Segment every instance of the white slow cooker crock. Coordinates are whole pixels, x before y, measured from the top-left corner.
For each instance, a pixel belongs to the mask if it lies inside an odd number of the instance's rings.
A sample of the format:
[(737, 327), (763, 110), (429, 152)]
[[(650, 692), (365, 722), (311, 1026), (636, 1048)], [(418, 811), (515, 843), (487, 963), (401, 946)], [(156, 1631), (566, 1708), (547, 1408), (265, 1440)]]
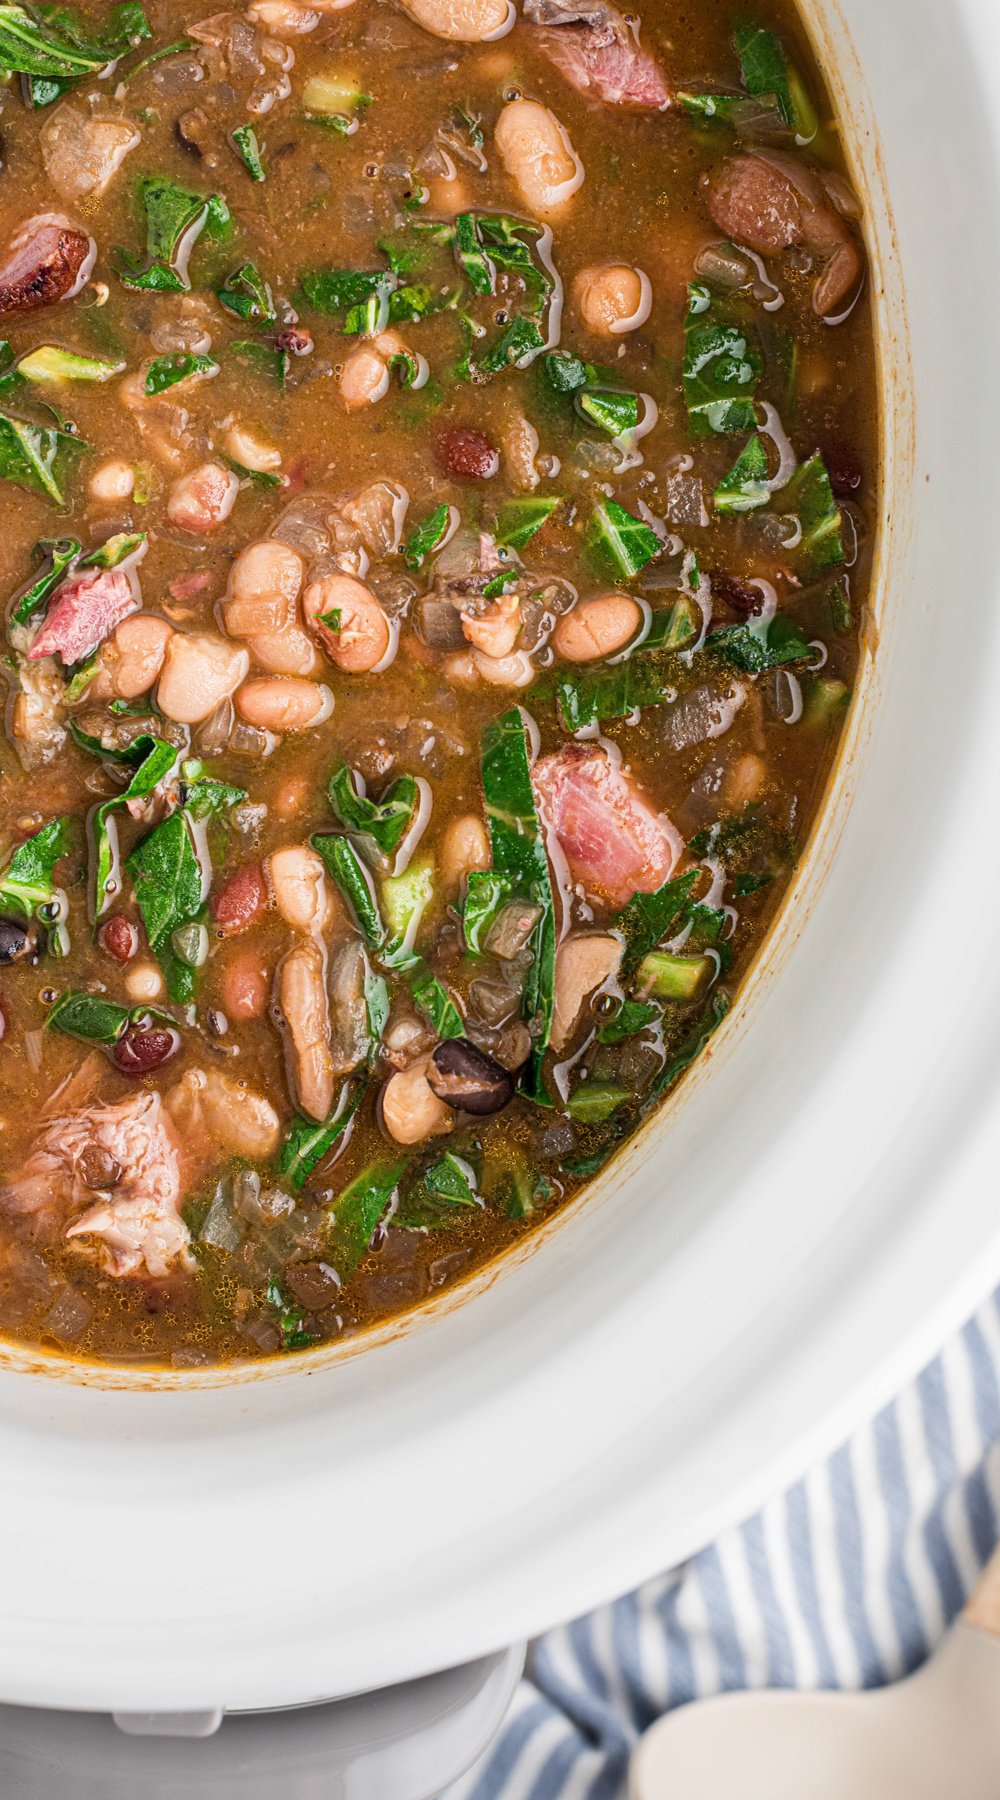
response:
[(602, 1600), (686, 1555), (828, 1447), (908, 1374), (1000, 1274), (1000, 964), (994, 915), (1000, 883), (1000, 506), (998, 502), (1000, 234), (1000, 4), (990, 0), (809, 0), (806, 10), (840, 105), (868, 215), (881, 336), (885, 481), (875, 647), (832, 798), (779, 928), (741, 1003), (679, 1098), (590, 1193), (536, 1244), (457, 1298), (349, 1353), (292, 1360), (215, 1380), (98, 1373), (5, 1352), (0, 1367), (0, 1699), (26, 1707), (168, 1713), (291, 1706), (382, 1687), (482, 1656)]

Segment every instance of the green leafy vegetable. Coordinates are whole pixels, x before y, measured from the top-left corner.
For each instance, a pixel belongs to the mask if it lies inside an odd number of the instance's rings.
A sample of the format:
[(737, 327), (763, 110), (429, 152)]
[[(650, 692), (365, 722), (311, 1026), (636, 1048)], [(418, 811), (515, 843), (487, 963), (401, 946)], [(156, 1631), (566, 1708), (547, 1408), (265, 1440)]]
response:
[(147, 395), (153, 396), (195, 376), (215, 376), (220, 366), (213, 356), (188, 352), (180, 352), (160, 356), (152, 361), (146, 373), (144, 390)]
[(510, 882), (511, 891), (541, 908), (541, 917), (532, 942), (533, 962), (525, 990), (524, 1012), (534, 1041), (526, 1086), (533, 1099), (548, 1103), (542, 1079), (543, 1060), (551, 1033), (554, 1003), (555, 953), (555, 912), (546, 850), (531, 783), (527, 716), (516, 706), (485, 727), (481, 746), (482, 780), (495, 875)]
[(575, 399), (576, 410), (589, 422), (593, 424), (613, 438), (620, 438), (637, 427), (639, 416), (638, 396), (632, 392), (595, 390), (588, 387), (576, 394)]
[(139, 196), (146, 219), (146, 259), (144, 263), (120, 247), (116, 253), (118, 272), (124, 286), (133, 290), (157, 292), (182, 292), (190, 289), (188, 262), (195, 243), (206, 229), (216, 236), (224, 234), (231, 222), (230, 210), (219, 194), (207, 196), (182, 189), (164, 176), (146, 177), (139, 185)]
[(415, 570), (420, 568), (425, 558), (441, 545), (449, 528), (452, 517), (452, 508), (443, 502), (423, 521), (413, 531), (406, 543), (403, 554), (407, 567)]
[(586, 1124), (599, 1124), (610, 1118), (626, 1100), (632, 1097), (630, 1090), (618, 1083), (588, 1079), (580, 1084), (569, 1097), (566, 1104), (566, 1109), (574, 1119)]
[(149, 734), (143, 734), (135, 739), (125, 754), (128, 760), (139, 764), (127, 787), (120, 793), (95, 808), (90, 825), (94, 851), (94, 915), (97, 922), (118, 892), (120, 883), (117, 834), (112, 814), (131, 800), (150, 796), (175, 768), (180, 754), (177, 747)]
[(797, 516), (801, 531), (800, 540), (789, 548), (804, 579), (813, 578), (844, 561), (841, 512), (834, 495), (823, 456), (817, 452), (799, 467), (789, 483), (775, 495), (775, 502), (781, 512)]
[(217, 297), (224, 308), (243, 320), (262, 325), (274, 325), (277, 321), (271, 290), (255, 264), (247, 261), (228, 276), (218, 291)]
[(708, 316), (713, 304), (708, 288), (694, 286), (689, 289), (690, 304), (686, 322), (683, 364), (683, 387), (691, 431), (696, 436), (752, 431), (757, 423), (754, 396), (763, 368), (762, 352), (750, 329), (722, 318)]
[(267, 1281), (266, 1302), (274, 1314), (274, 1321), (280, 1334), (282, 1351), (288, 1351), (310, 1347), (316, 1340), (314, 1335), (305, 1329), (305, 1313), (303, 1307), (288, 1299), (273, 1273)]
[(545, 340), (534, 321), (523, 317), (517, 317), (510, 322), (482, 357), (472, 365), (473, 378), (494, 375), (511, 366), (524, 368), (539, 351), (545, 348)]
[(553, 394), (562, 395), (573, 394), (586, 387), (589, 377), (589, 365), (573, 353), (559, 350), (551, 352), (544, 357), (539, 365), (543, 383)]
[(41, 551), (46, 563), (45, 568), (14, 602), (10, 616), (12, 624), (25, 624), (38, 612), (80, 554), (82, 547), (78, 539), (68, 538), (42, 539), (35, 547), (36, 553)]
[(303, 275), (301, 284), (304, 295), (311, 305), (325, 314), (335, 315), (363, 305), (372, 296), (384, 291), (390, 278), (385, 271), (358, 271), (339, 269), (322, 269)]
[(637, 964), (669, 934), (672, 928), (680, 926), (694, 890), (704, 873), (698, 868), (692, 868), (669, 880), (653, 893), (636, 893), (613, 923), (624, 939), (623, 974), (629, 975)]
[(20, 376), (37, 384), (59, 383), (64, 381), (107, 382), (126, 367), (124, 360), (113, 363), (72, 353), (52, 345), (43, 345), (31, 351), (18, 362), (17, 371)]
[(327, 1232), (326, 1257), (346, 1284), (360, 1264), (406, 1169), (404, 1159), (386, 1163), (374, 1163), (365, 1169), (342, 1192), (329, 1210)]
[(614, 499), (601, 500), (594, 508), (588, 527), (585, 542), (586, 550), (598, 570), (613, 579), (636, 576), (661, 550), (660, 540), (651, 527), (631, 514)]
[(375, 867), (382, 867), (393, 857), (411, 825), (419, 802), (420, 792), (417, 781), (409, 775), (400, 776), (393, 782), (379, 802), (358, 794), (354, 775), (346, 763), (341, 763), (330, 777), (327, 791), (333, 811), (347, 830), (361, 841), (358, 848)]
[(465, 1160), (452, 1152), (446, 1152), (422, 1171), (417, 1179), (408, 1185), (393, 1219), (393, 1224), (408, 1229), (436, 1230), (453, 1226), (462, 1213), (481, 1204), (476, 1194), (474, 1170)]
[[(60, 84), (47, 98), (56, 98), (68, 84), (98, 72), (134, 44), (151, 37), (151, 31), (141, 6), (130, 0), (111, 9), (105, 29), (99, 37), (89, 36), (85, 25), (72, 10), (52, 5), (36, 5), (30, 11), (19, 5), (0, 5), (0, 68), (25, 76), (45, 78)], [(47, 103), (38, 94), (32, 93), (35, 105)]]
[(64, 924), (66, 905), (65, 891), (54, 885), (54, 872), (59, 861), (73, 846), (74, 821), (68, 817), (60, 817), (50, 822), (16, 848), (0, 878), (0, 901), (21, 911), (28, 917), (38, 915), (50, 931), (50, 946), (56, 954), (64, 954), (68, 945)]
[(772, 32), (754, 23), (746, 22), (735, 27), (734, 39), (740, 60), (743, 81), (748, 93), (754, 97), (774, 96), (783, 123), (790, 127), (796, 125), (795, 112), (789, 87), (786, 59), (780, 42)]
[(300, 1191), (311, 1172), (322, 1161), (345, 1131), (353, 1118), (365, 1091), (366, 1081), (344, 1084), (333, 1112), (326, 1121), (319, 1123), (296, 1116), (281, 1146), (278, 1162), (279, 1170), (296, 1192)]
[(761, 436), (755, 434), (744, 448), (733, 467), (717, 486), (714, 493), (716, 511), (726, 514), (749, 512), (767, 504), (770, 497), (767, 456)]
[(703, 654), (721, 659), (730, 666), (749, 673), (759, 673), (812, 657), (815, 648), (804, 636), (799, 626), (788, 615), (778, 613), (766, 623), (754, 620), (711, 632), (705, 642)]
[(232, 130), (231, 137), (233, 144), (253, 181), (262, 182), (267, 178), (258, 139), (252, 125), (242, 125)]
[(0, 478), (41, 494), (59, 506), (65, 505), (66, 489), (78, 457), (89, 446), (72, 431), (58, 427), (43, 427), (0, 413)]
[(173, 933), (200, 918), (208, 885), (207, 871), (202, 868), (186, 812), (178, 810), (156, 825), (138, 844), (126, 861), (151, 948), (163, 968), (171, 999), (185, 1003), (193, 997), (196, 971), (174, 953), (171, 943)]
[(471, 870), (467, 876), (466, 893), (462, 914), (464, 936), (468, 949), (475, 954), (484, 954), (486, 938), (499, 913), (514, 899), (514, 889), (510, 878), (490, 870)]
[(689, 115), (700, 121), (706, 120), (730, 123), (747, 104), (742, 95), (723, 94), (718, 92), (700, 93), (682, 91), (676, 96)]
[(498, 547), (520, 551), (544, 525), (562, 502), (560, 496), (544, 497), (514, 499), (504, 503), (500, 510), (494, 536)]
[(127, 1027), (132, 1016), (130, 1010), (96, 995), (79, 990), (67, 990), (53, 1003), (46, 1020), (46, 1026), (60, 1031), (74, 1038), (105, 1044), (113, 1044), (119, 1039)]
[(562, 722), (566, 730), (574, 733), (597, 722), (625, 718), (645, 707), (661, 704), (671, 692), (668, 671), (663, 660), (637, 655), (609, 667), (559, 671), (555, 678), (555, 694)]
[(624, 998), (613, 1016), (604, 1020), (597, 1029), (596, 1036), (598, 1042), (607, 1045), (619, 1044), (635, 1036), (662, 1018), (662, 1009), (655, 1003)]
[(246, 340), (240, 340), (229, 344), (230, 351), (254, 369), (277, 381), (279, 388), (284, 388), (291, 360), (290, 353), (273, 345)]
[(367, 947), (377, 953), (383, 949), (386, 939), (386, 930), (380, 914), (370, 875), (347, 836), (332, 834), (316, 834), (311, 840), (333, 879), (347, 900)]
[(665, 1064), (644, 1098), (644, 1112), (650, 1111), (701, 1053), (727, 1014), (731, 1004), (727, 993), (718, 988), (711, 996), (703, 1012), (698, 1016), (674, 1053)]

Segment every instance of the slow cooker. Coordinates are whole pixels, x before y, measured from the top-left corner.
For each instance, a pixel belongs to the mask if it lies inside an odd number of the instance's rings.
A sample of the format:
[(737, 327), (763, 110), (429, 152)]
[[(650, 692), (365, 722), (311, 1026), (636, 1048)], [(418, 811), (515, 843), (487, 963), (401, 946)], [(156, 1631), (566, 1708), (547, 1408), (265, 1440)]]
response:
[[(216, 1795), (428, 1795), (477, 1754), (508, 1703), (523, 1640), (683, 1558), (830, 1447), (913, 1370), (1000, 1274), (1000, 961), (989, 896), (1000, 890), (996, 790), (1000, 759), (1000, 541), (995, 496), (1000, 379), (994, 310), (1000, 289), (1000, 7), (991, 0), (810, 0), (803, 7), (839, 104), (868, 218), (879, 324), (883, 414), (882, 530), (870, 657), (828, 803), (781, 919), (739, 1004), (679, 1096), (584, 1197), (527, 1248), (427, 1312), (338, 1351), (214, 1375), (95, 1369), (6, 1348), (0, 1357), (0, 1535), (5, 1548), (0, 1661), (0, 1790), (12, 1800), (110, 1799), (125, 1768), (145, 1794), (207, 1800)], [(451, 1746), (437, 1761), (402, 1751), (377, 1771), (378, 1720), (386, 1743)]]

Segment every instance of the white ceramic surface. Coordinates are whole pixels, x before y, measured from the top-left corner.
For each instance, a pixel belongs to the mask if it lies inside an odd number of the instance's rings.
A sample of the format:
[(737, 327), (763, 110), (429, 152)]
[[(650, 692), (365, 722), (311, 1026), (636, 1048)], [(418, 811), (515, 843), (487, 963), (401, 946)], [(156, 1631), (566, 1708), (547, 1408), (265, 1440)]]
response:
[(1000, 1272), (998, 1066), (1000, 963), (992, 913), (1000, 883), (995, 773), (1000, 769), (1000, 535), (994, 494), (1000, 381), (995, 314), (1000, 285), (1000, 8), (995, 0), (845, 0), (845, 24), (827, 0), (810, 0), (819, 41), (852, 123), (854, 157), (872, 218), (886, 388), (887, 530), (875, 685), (854, 720), (852, 758), (761, 974), (681, 1100), (573, 1214), (472, 1298), (327, 1368), (300, 1361), (224, 1387), (81, 1386), (7, 1362), (0, 1370), (0, 1698), (32, 1704), (141, 1710), (278, 1704), (367, 1689), (472, 1657), (588, 1607), (686, 1554), (821, 1452), (913, 1369)]

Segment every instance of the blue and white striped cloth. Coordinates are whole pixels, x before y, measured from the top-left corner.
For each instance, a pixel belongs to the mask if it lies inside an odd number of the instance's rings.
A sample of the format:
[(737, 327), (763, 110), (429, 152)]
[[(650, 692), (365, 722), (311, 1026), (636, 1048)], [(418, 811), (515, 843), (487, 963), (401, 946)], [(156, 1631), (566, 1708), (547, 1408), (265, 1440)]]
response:
[(548, 1634), (533, 1646), (526, 1675), (501, 1736), (475, 1771), (449, 1790), (446, 1800), (625, 1800), (628, 1758), (641, 1732), (667, 1709), (727, 1690), (766, 1687), (857, 1689), (896, 1680), (919, 1665), (963, 1604), (1000, 1534), (1000, 1293), (996, 1294), (906, 1391), (803, 1481), (688, 1562), (602, 1610)]

